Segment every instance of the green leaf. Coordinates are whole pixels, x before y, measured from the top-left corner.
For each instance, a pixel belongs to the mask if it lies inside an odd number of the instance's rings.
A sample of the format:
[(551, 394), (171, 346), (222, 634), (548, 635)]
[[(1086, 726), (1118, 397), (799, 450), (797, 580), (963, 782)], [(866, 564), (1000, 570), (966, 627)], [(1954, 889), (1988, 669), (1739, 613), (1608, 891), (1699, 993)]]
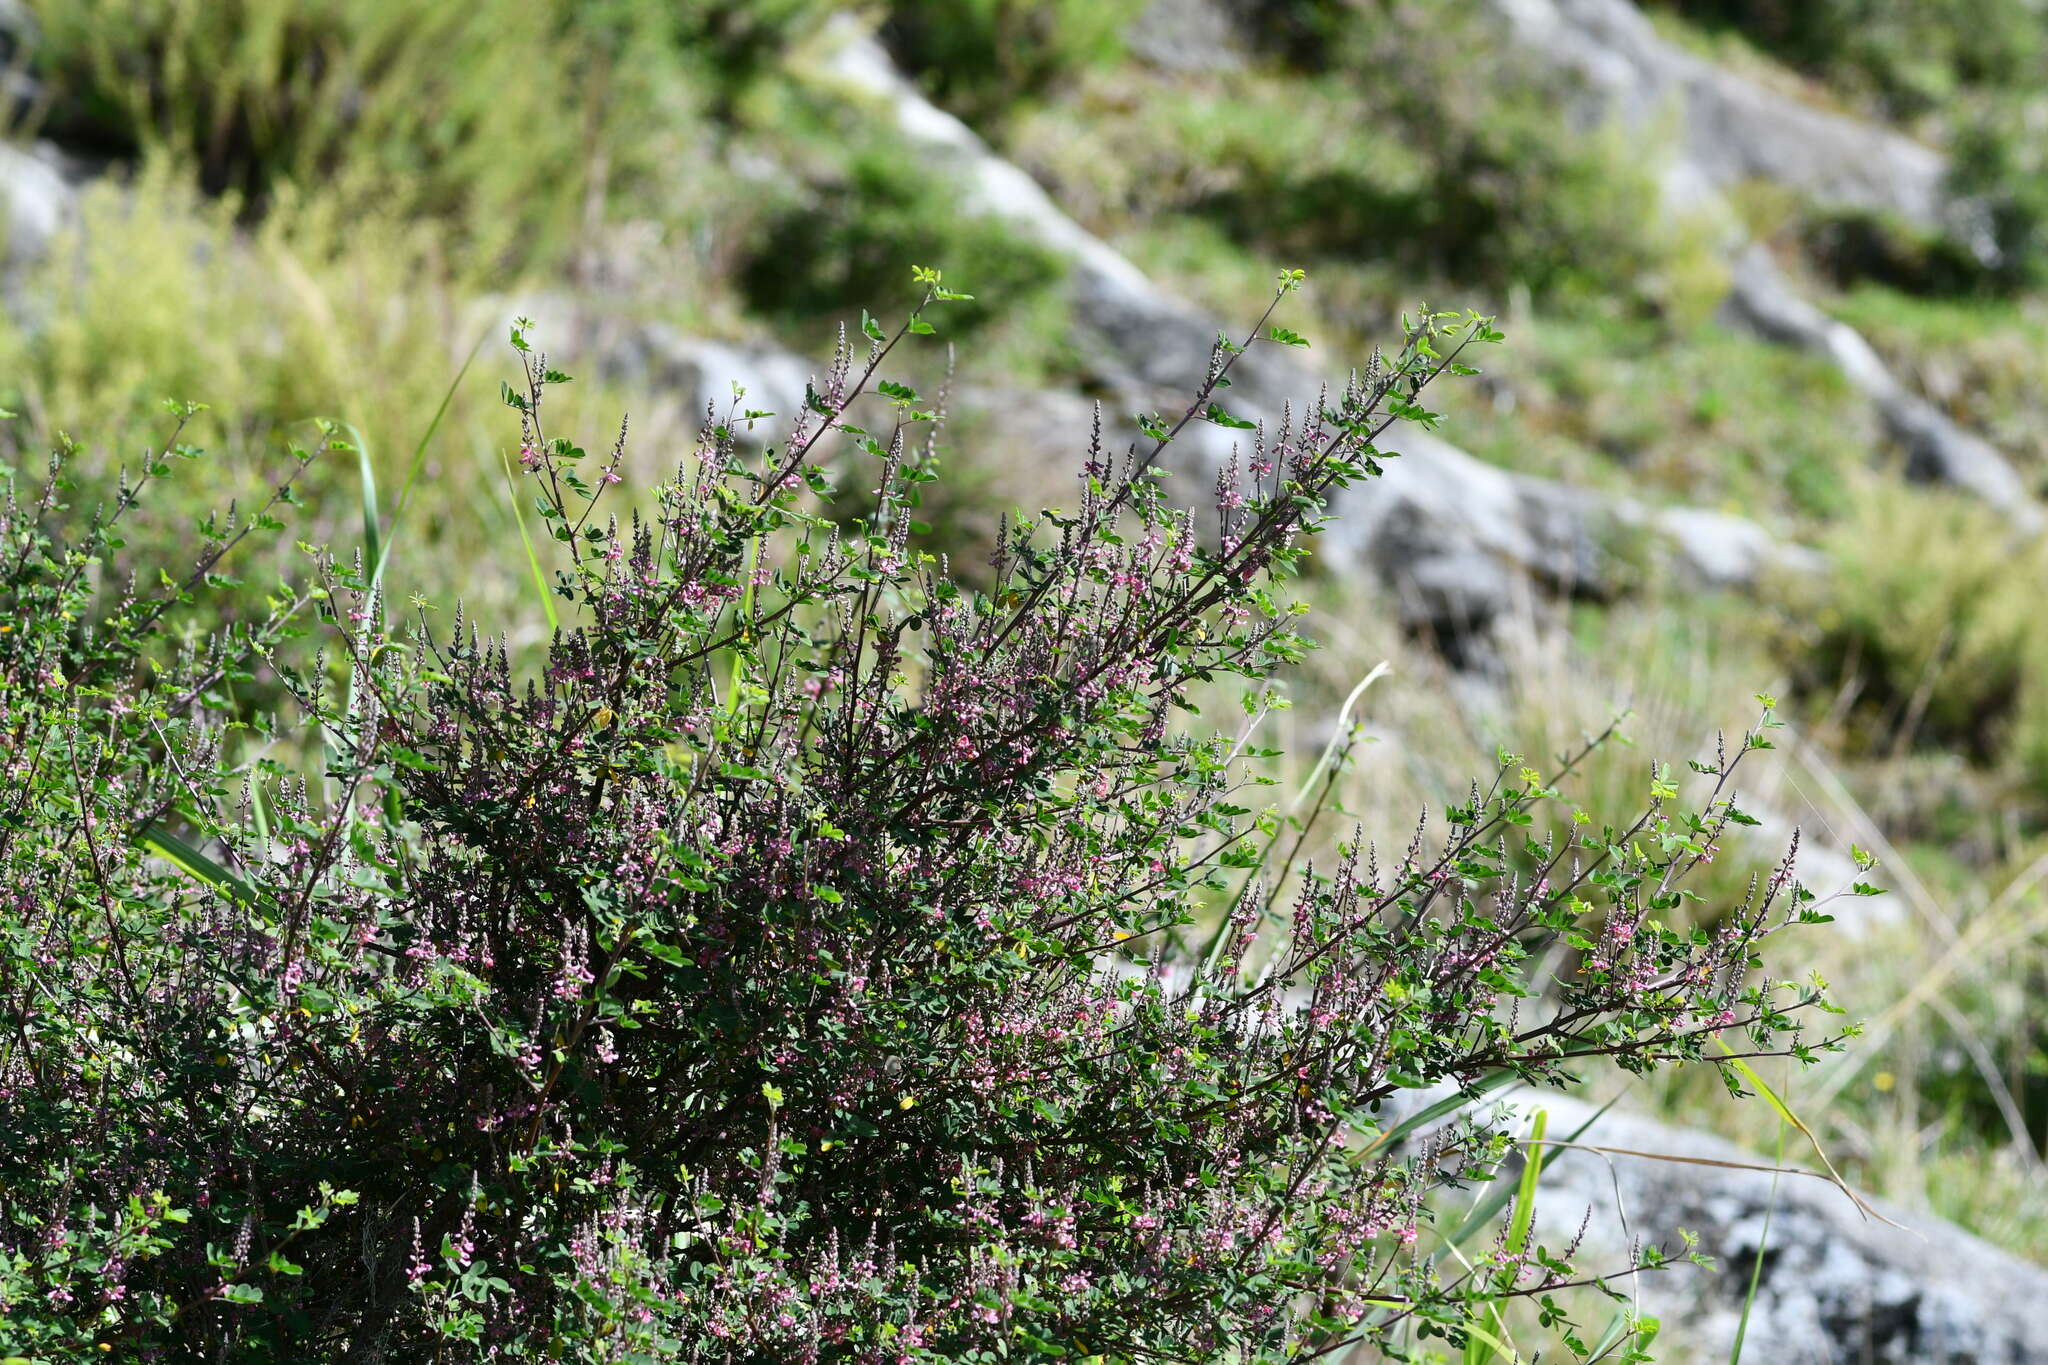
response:
[(432, 417), (417, 441), (390, 520), (382, 538), (380, 554), (371, 562), (373, 585), (379, 581), (400, 521), (408, 508), (413, 490), (424, 466), (426, 455), (455, 395), (489, 335), (489, 329), (481, 332), (452, 378)]
[(551, 632), (559, 629), (559, 620), (534, 543), (528, 531), (514, 485), (508, 457), (500, 450), (499, 457), (505, 480), (506, 487), (530, 572)]
[[(1769, 1246), (1780, 1176), (1774, 1170), (1762, 1228), (1730, 1355), (1730, 1365), (1740, 1365), (1744, 1346)], [(1778, 1130), (1775, 1165), (1784, 1165), (1784, 1140), (1786, 1125), (1781, 1123)]]
[(382, 567), (385, 553), (381, 531), (377, 484), (368, 442), (353, 424), (343, 423), (341, 429), (348, 433), (356, 454), (363, 525), (364, 562), (371, 567), (373, 577)]
[(1511, 1255), (1525, 1250), (1534, 1211), (1535, 1197), (1543, 1163), (1543, 1143), (1547, 1128), (1548, 1110), (1538, 1109), (1534, 1115), (1527, 1153), (1517, 1192), (1514, 1212), (1511, 1218), (1506, 1249)]
[(255, 904), (265, 899), (258, 889), (161, 825), (154, 823), (144, 828), (137, 841), (195, 879), (224, 892), (245, 904)]
[(1471, 1086), (1412, 1115), (1374, 1137), (1364, 1150), (1364, 1154), (1369, 1155), (1380, 1148), (1394, 1144), (1496, 1091), (1521, 1079), (1516, 1071), (1503, 1069), (1490, 1074)]

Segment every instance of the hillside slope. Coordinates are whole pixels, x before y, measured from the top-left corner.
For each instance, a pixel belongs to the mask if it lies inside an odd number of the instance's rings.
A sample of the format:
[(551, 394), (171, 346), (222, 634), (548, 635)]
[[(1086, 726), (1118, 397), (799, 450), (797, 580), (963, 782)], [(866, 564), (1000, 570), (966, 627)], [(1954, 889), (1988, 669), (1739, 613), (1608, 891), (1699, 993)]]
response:
[[(737, 379), (767, 408), (792, 412), (835, 327), (902, 307), (911, 262), (936, 265), (978, 296), (956, 336), (950, 494), (927, 510), (932, 545), (968, 560), (1010, 507), (1066, 498), (1096, 403), (1119, 436), (1199, 381), (1216, 335), (1257, 318), (1279, 267), (1308, 269), (1296, 362), (1254, 357), (1228, 399), (1238, 417), (1277, 425), (1424, 302), (1497, 312), (1510, 344), (1429, 429), (1400, 430), (1386, 477), (1356, 491), (1303, 592), (1323, 611), (1325, 648), (1276, 731), (1306, 770), (1354, 683), (1383, 658), (1394, 670), (1366, 696), (1367, 751), (1343, 798), (1367, 822), (1450, 800), (1477, 754), (1561, 749), (1625, 705), (1646, 755), (1702, 753), (1765, 692), (1783, 697), (1794, 737), (1751, 801), (1771, 825), (1726, 861), (1731, 888), (1803, 825), (1809, 880), (1850, 880), (1855, 848), (1878, 852), (1890, 898), (1810, 949), (1871, 1036), (1791, 1086), (1791, 1099), (1853, 1181), (2024, 1257), (2048, 1259), (2048, 729), (2048, 539), (2048, 164), (2041, 160), (2048, 17), (2034, 0), (1934, 0), (1878, 22), (1859, 0), (1471, 0), (1117, 0), (719, 4), (484, 0), (421, 19), (397, 0), (0, 1), (0, 223), (0, 404), (25, 415), (0, 431), (0, 459), (24, 465), (65, 430), (89, 442), (89, 483), (150, 437), (167, 393), (210, 402), (200, 435), (234, 479), (137, 535), (175, 546), (187, 511), (267, 484), (283, 446), (317, 412), (354, 424), (387, 491), (408, 480), (420, 434), (432, 428), (393, 590), (453, 593), (538, 640), (546, 633), (521, 572), (496, 394), (503, 320), (524, 313), (579, 383), (560, 420), (601, 432), (630, 410), (640, 451), (677, 446)], [(1628, 1108), (1766, 1150), (1776, 1125), (1707, 1076), (1637, 1088)], [(360, 537), (358, 469), (316, 469), (306, 539)], [(1184, 478), (1199, 488), (1231, 457), (1237, 429), (1206, 424), (1181, 442)], [(1595, 792), (1637, 791), (1642, 758), (1617, 753), (1587, 775)], [(1872, 1359), (1928, 1359), (1909, 1330)]]

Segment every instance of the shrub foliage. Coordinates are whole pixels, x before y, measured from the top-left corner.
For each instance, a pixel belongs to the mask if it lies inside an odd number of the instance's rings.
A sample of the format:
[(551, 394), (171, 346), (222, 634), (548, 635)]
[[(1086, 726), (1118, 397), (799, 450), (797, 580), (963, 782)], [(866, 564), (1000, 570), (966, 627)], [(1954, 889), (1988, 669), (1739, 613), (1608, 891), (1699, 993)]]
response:
[[(102, 511), (67, 508), (61, 449), (41, 484), (11, 486), (0, 527), (0, 854), (9, 906), (0, 943), (0, 1304), (11, 1349), (43, 1358), (238, 1360), (1277, 1360), (1472, 1341), (1495, 1304), (1638, 1267), (1577, 1267), (1574, 1247), (1504, 1238), (1460, 1263), (1426, 1237), (1439, 1188), (1493, 1175), (1515, 1148), (1506, 1120), (1481, 1108), (1432, 1131), (1402, 1097), (1700, 1058), (1724, 1031), (1735, 1054), (1811, 1053), (1797, 1020), (1822, 994), (1759, 974), (1758, 945), (1785, 924), (1822, 917), (1786, 861), (1739, 904), (1681, 919), (1682, 880), (1744, 816), (1728, 784), (1769, 723), (1701, 764), (1702, 803), (1657, 767), (1644, 810), (1619, 824), (1575, 813), (1569, 838), (1532, 833), (1561, 776), (1503, 754), (1499, 771), (1395, 846), (1322, 839), (1260, 797), (1254, 685), (1239, 729), (1213, 733), (1192, 707), (1229, 678), (1258, 685), (1310, 647), (1284, 594), (1335, 492), (1379, 473), (1390, 423), (1431, 420), (1423, 389), (1497, 334), (1484, 319), (1423, 313), (1391, 355), (1270, 431), (1228, 413), (1228, 371), (1245, 346), (1299, 343), (1281, 327), (1219, 346), (1193, 404), (1126, 453), (1090, 444), (1074, 506), (1009, 525), (981, 590), (917, 547), (917, 489), (933, 477), (937, 405), (886, 376), (896, 349), (956, 297), (925, 271), (920, 311), (838, 349), (785, 444), (750, 455), (744, 397), (708, 420), (674, 477), (619, 513), (626, 438), (592, 455), (548, 427), (549, 393), (566, 381), (514, 330), (525, 382), (506, 389), (565, 624), (531, 670), (461, 615), (383, 601), (379, 536), (352, 564), (315, 552), (304, 581), (209, 635), (189, 626), (241, 540), (279, 529), (273, 506), (214, 519), (186, 570), (119, 576), (123, 514), (192, 451), (173, 437)], [(1241, 428), (1242, 448), (1199, 517), (1166, 495), (1175, 435), (1196, 420)], [(859, 521), (829, 515), (840, 485), (874, 510)], [(863, 393), (890, 413), (870, 430), (847, 421)]]

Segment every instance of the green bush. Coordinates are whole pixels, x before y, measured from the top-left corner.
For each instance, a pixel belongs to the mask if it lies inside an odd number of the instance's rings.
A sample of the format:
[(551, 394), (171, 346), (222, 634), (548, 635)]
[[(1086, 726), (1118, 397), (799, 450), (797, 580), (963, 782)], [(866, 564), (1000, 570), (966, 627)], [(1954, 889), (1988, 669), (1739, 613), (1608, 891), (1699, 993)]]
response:
[[(395, 586), (459, 592), (473, 603), (504, 602), (517, 588), (489, 574), (467, 574), (491, 538), (512, 532), (497, 449), (504, 445), (488, 386), (466, 385), (450, 394), (450, 376), (481, 339), (482, 316), (447, 270), (445, 239), (434, 224), (312, 193), (280, 192), (259, 224), (241, 225), (232, 202), (205, 198), (169, 162), (157, 159), (124, 182), (109, 178), (85, 193), (79, 226), (25, 282), (38, 306), (0, 317), (0, 404), (22, 412), (23, 420), (0, 425), (0, 461), (33, 467), (69, 430), (85, 440), (69, 471), (81, 504), (114, 497), (118, 469), (160, 436), (163, 392), (207, 392), (214, 405), (188, 422), (183, 439), (208, 453), (204, 486), (174, 481), (131, 515), (126, 534), (134, 544), (180, 554), (193, 526), (229, 499), (258, 503), (275, 487), (281, 445), (315, 440), (312, 417), (323, 414), (348, 427), (389, 500), (413, 475), (416, 489), (405, 554), (390, 570)], [(338, 538), (359, 522), (360, 464), (318, 461), (298, 482), (308, 502), (296, 534), (315, 543)], [(596, 381), (559, 399), (565, 421), (619, 410), (620, 395)], [(256, 595), (288, 556), (273, 551), (261, 570), (243, 560)], [(446, 399), (439, 440), (414, 470), (412, 455)], [(671, 263), (688, 284), (689, 264)]]
[(1814, 259), (1841, 285), (1867, 279), (1917, 295), (2011, 295), (2040, 285), (2048, 276), (2048, 156), (2044, 156), (2042, 130), (2048, 127), (2048, 104), (2030, 92), (1959, 98), (1952, 106), (1948, 189), (1961, 202), (1949, 226), (1931, 231), (1883, 214), (1851, 212), (1815, 214), (1802, 228), (1804, 243)]
[(1878, 755), (1928, 743), (1959, 749), (1983, 765), (2003, 765), (2010, 756), (2018, 716), (2037, 712), (2048, 656), (2025, 595), (2012, 590), (2019, 581), (2036, 581), (2043, 568), (2040, 549), (2017, 541), (1996, 512), (1957, 495), (1923, 487), (1865, 487), (1851, 516), (1827, 537), (1832, 572), (1799, 601), (1796, 663), (1801, 684), (1822, 706), (1848, 704), (1858, 719), (1847, 731)]
[(2048, 280), (2048, 152), (2044, 152), (2044, 130), (2048, 130), (2048, 104), (2033, 89), (2012, 97), (1979, 101), (1967, 112), (1953, 141), (1953, 183), (1955, 190), (1980, 204), (1990, 244), (1995, 250), (1990, 272), (1994, 281), (2009, 288), (2037, 286)]
[[(1046, 249), (1023, 240), (999, 220), (958, 212), (950, 187), (934, 181), (900, 143), (836, 123), (830, 154), (813, 176), (762, 207), (737, 281), (748, 306), (790, 328), (805, 329), (819, 317), (844, 316), (891, 289), (905, 259), (943, 259), (1003, 304), (1001, 319), (1010, 329), (1023, 325), (1033, 337), (1049, 339), (1063, 334), (1065, 261)], [(957, 313), (956, 332), (981, 330), (998, 316), (980, 301), (967, 301)]]
[(1735, 33), (1770, 55), (1826, 83), (1875, 118), (1898, 122), (1946, 144), (1953, 156), (1952, 191), (1980, 205), (1981, 221), (1948, 223), (1944, 232), (1930, 233), (1874, 217), (1824, 218), (1814, 229), (1815, 243), (1837, 273), (1878, 280), (1909, 291), (2007, 291), (2039, 285), (2048, 266), (2048, 168), (2041, 159), (2043, 120), (2038, 81), (2048, 65), (2048, 16), (2035, 0), (1658, 0), (1658, 4), (1704, 26)]
[[(97, 513), (67, 505), (68, 446), (0, 503), (0, 1019), (1, 1304), (10, 1350), (48, 1359), (660, 1361), (1289, 1361), (1363, 1344), (1407, 1353), (1437, 1341), (1489, 1361), (1509, 1301), (1532, 1298), (1577, 1358), (1634, 1347), (1637, 1323), (1622, 1290), (1604, 1341), (1576, 1329), (1556, 1292), (1586, 1282), (1570, 1242), (1536, 1240), (1534, 1160), (1492, 1246), (1446, 1247), (1431, 1196), (1503, 1174), (1519, 1135), (1488, 1105), (1431, 1134), (1451, 1104), (1396, 1120), (1383, 1105), (1436, 1084), (1472, 1101), (1509, 1080), (1567, 1086), (1577, 1066), (1722, 1061), (1731, 1087), (1756, 1073), (1711, 1048), (1730, 1029), (1744, 1055), (1812, 1056), (1837, 1044), (1803, 1029), (1823, 992), (1761, 973), (1760, 948), (1783, 927), (1824, 918), (1785, 860), (1710, 931), (1670, 927), (1686, 881), (1748, 818), (1725, 793), (1772, 719), (1694, 768), (1712, 788), (1695, 807), (1661, 767), (1630, 818), (1534, 828), (1581, 754), (1542, 772), (1511, 754), (1392, 862), (1352, 842), (1315, 869), (1293, 863), (1317, 817), (1265, 809), (1250, 732), (1191, 717), (1190, 689), (1235, 679), (1253, 725), (1266, 681), (1310, 648), (1286, 594), (1335, 491), (1379, 472), (1373, 436), (1494, 330), (1482, 319), (1425, 314), (1394, 354), (1217, 482), (1213, 532), (1167, 499), (1157, 463), (1174, 431), (1127, 459), (1091, 452), (1079, 507), (1011, 526), (986, 590), (964, 586), (915, 542), (911, 510), (935, 472), (905, 439), (932, 418), (895, 366), (898, 345), (947, 321), (930, 272), (919, 313), (840, 350), (784, 446), (743, 454), (737, 404), (665, 483), (628, 508), (624, 443), (590, 454), (552, 423), (561, 375), (514, 329), (523, 382), (504, 391), (562, 628), (531, 671), (463, 614), (389, 602), (379, 586), (390, 527), (370, 509), (353, 563), (319, 552), (256, 613), (208, 636), (187, 619), (245, 539), (278, 533), (291, 493), (208, 523), (179, 571), (125, 575), (127, 514), (197, 453), (174, 430)], [(1224, 380), (1249, 338), (1220, 346), (1189, 411), (1229, 425)], [(892, 431), (844, 429), (845, 406), (869, 389), (894, 406)], [(877, 488), (872, 516), (845, 525), (826, 517), (838, 487)], [(1215, 898), (1230, 914), (1207, 933), (1194, 912)], [(290, 700), (246, 705), (259, 680)]]
[(1122, 52), (1122, 32), (1143, 10), (1145, 0), (890, 0), (880, 35), (894, 53), (942, 105), (979, 124), (1007, 115), (1016, 104), (1052, 95), (1085, 69), (1113, 62)]

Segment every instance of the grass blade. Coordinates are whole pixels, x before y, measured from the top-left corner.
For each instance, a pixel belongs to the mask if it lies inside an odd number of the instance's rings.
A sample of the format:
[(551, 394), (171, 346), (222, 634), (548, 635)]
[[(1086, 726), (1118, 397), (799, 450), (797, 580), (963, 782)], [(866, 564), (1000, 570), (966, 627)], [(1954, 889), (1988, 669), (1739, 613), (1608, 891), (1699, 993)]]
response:
[(1533, 1217), (1534, 1200), (1543, 1164), (1542, 1148), (1547, 1128), (1548, 1110), (1538, 1109), (1534, 1115), (1528, 1151), (1516, 1194), (1515, 1208), (1510, 1224), (1507, 1248), (1510, 1254), (1519, 1254), (1525, 1249)]
[(1627, 1156), (1673, 1164), (1680, 1164), (1773, 1174), (1788, 1174), (1804, 1176), (1833, 1184), (1838, 1182), (1826, 1174), (1798, 1167), (1741, 1162), (1712, 1158), (1687, 1156), (1671, 1153), (1659, 1153), (1640, 1150), (1546, 1139), (1543, 1145), (1591, 1152), (1615, 1156)]
[[(1490, 1190), (1484, 1198), (1476, 1202), (1465, 1218), (1448, 1239), (1452, 1244), (1462, 1246), (1486, 1227), (1492, 1226), (1514, 1191), (1496, 1181), (1496, 1187)], [(1605, 1103), (1571, 1133), (1565, 1141), (1576, 1143), (1620, 1100), (1617, 1096)]]
[(550, 631), (559, 629), (558, 618), (540, 561), (527, 529), (507, 457), (500, 450), (499, 459), (504, 475), (508, 496), (530, 569)]
[[(487, 329), (481, 332), (462, 362), (444, 393), (434, 414), (414, 448), (385, 539), (385, 553), (395, 535), (398, 524), (407, 509), (413, 491), (424, 464), (425, 456), (459, 388), (491, 332)], [(373, 582), (381, 575), (385, 560), (380, 556), (374, 563)]]
[(1904, 1230), (1903, 1226), (1879, 1213), (1862, 1199), (1836, 1171), (1814, 1133), (1745, 1060), (1734, 1054), (1734, 1050), (1716, 1033), (1714, 1040), (1725, 1055), (1719, 1061), (1736, 1069), (1770, 1105), (1784, 1122), (1795, 1128), (1806, 1138), (1826, 1172), (1826, 1177), (1839, 1188), (1866, 1217), (1873, 1217), (1890, 1226)]
[(1628, 1333), (1633, 1320), (1628, 1308), (1624, 1306), (1615, 1310), (1602, 1334), (1594, 1343), (1585, 1358), (1589, 1361), (1599, 1361), (1618, 1346)]
[(369, 444), (357, 427), (350, 423), (342, 423), (340, 428), (348, 434), (356, 452), (360, 486), (359, 495), (362, 509), (364, 561), (373, 584), (381, 572), (387, 547), (382, 533), (377, 483)]
[(1504, 1355), (1513, 1360), (1520, 1360), (1520, 1354), (1475, 1322), (1462, 1323), (1462, 1329), (1473, 1339), (1468, 1351), (1474, 1346), (1484, 1352), (1478, 1359), (1489, 1360), (1496, 1355)]
[[(1525, 1252), (1533, 1219), (1535, 1197), (1543, 1168), (1543, 1150), (1548, 1118), (1547, 1110), (1538, 1108), (1533, 1117), (1523, 1167), (1516, 1188), (1514, 1205), (1503, 1249), (1509, 1256), (1517, 1256)], [(1504, 1350), (1497, 1337), (1507, 1335), (1501, 1305), (1505, 1296), (1497, 1294), (1485, 1301), (1481, 1314), (1475, 1314), (1491, 1331), (1481, 1331), (1469, 1320), (1465, 1325), (1468, 1337), (1465, 1355), (1467, 1365), (1486, 1365)]]
[(1368, 1155), (1474, 1103), (1486, 1095), (1521, 1079), (1519, 1074), (1511, 1070), (1500, 1070), (1489, 1075), (1473, 1085), (1429, 1106), (1381, 1132), (1363, 1150), (1362, 1155)]
[(1290, 810), (1298, 807), (1332, 762), (1347, 731), (1352, 708), (1371, 685), (1391, 672), (1391, 664), (1383, 660), (1376, 665), (1353, 688), (1342, 703), (1330, 739), (1326, 744), (1316, 764), (1298, 789), (1290, 803)]
[[(1730, 1357), (1730, 1365), (1739, 1365), (1755, 1300), (1759, 1287), (1763, 1264), (1769, 1248), (1770, 1234), (1778, 1191), (1779, 1177), (1774, 1173), (1760, 1240), (1755, 1256)], [(1784, 1137), (1787, 1127), (1781, 1122), (1778, 1129), (1776, 1160), (1782, 1165), (1784, 1157)]]
[(243, 878), (235, 874), (188, 842), (156, 822), (143, 829), (138, 838), (140, 843), (191, 877), (246, 904), (254, 904), (263, 899), (262, 894)]

